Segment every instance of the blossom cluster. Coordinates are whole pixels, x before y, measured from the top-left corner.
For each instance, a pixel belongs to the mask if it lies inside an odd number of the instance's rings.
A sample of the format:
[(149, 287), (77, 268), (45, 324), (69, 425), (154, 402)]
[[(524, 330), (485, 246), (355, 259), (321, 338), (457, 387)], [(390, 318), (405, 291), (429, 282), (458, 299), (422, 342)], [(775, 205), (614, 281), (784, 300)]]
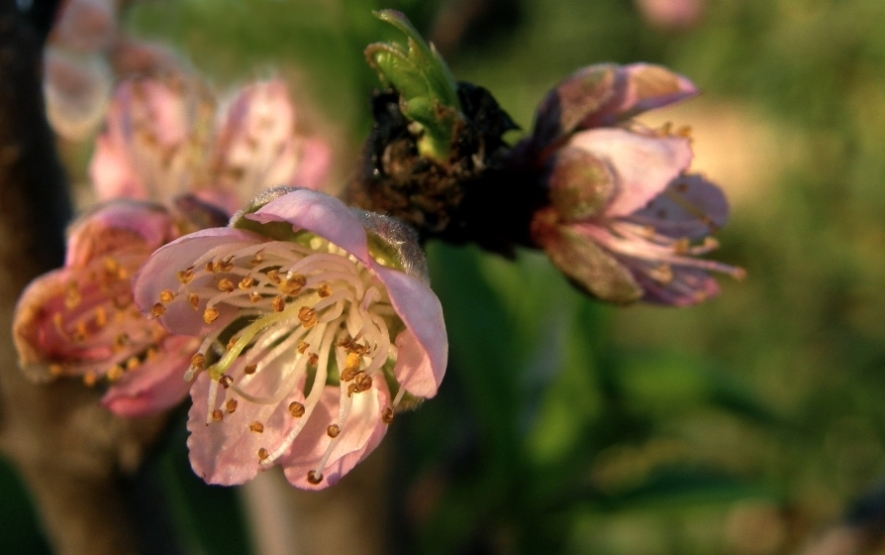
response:
[[(103, 403), (111, 412), (130, 417), (166, 410), (191, 397), (188, 419), (190, 459), (194, 471), (210, 484), (241, 484), (273, 465), (281, 466), (290, 484), (315, 490), (335, 483), (375, 449), (398, 411), (436, 394), (447, 368), (448, 346), (441, 304), (431, 289), (419, 232), (396, 218), (354, 208), (321, 191), (331, 160), (325, 141), (295, 132), (295, 112), (282, 81), (252, 83), (221, 104), (197, 80), (180, 75), (161, 79), (140, 78), (122, 82), (110, 102), (89, 170), (98, 204), (71, 226), (65, 267), (37, 278), (19, 299), (13, 330), (23, 369), (35, 382), (74, 377), (104, 389)], [(517, 232), (501, 244), (525, 243), (544, 250), (553, 264), (580, 289), (601, 300), (618, 304), (642, 301), (673, 305), (691, 305), (719, 293), (710, 271), (742, 276), (740, 269), (700, 257), (717, 247), (710, 235), (726, 223), (729, 205), (719, 187), (692, 171), (691, 132), (669, 126), (651, 130), (634, 119), (639, 113), (693, 96), (698, 91), (689, 80), (660, 66), (603, 64), (584, 68), (557, 85), (540, 103), (531, 134), (513, 147), (485, 140), (511, 129), (509, 117), (495, 105), (498, 123), (469, 125), (464, 106), (494, 104), (488, 92), (457, 86), (433, 46), (416, 42), (417, 32), (400, 13), (380, 14), (410, 36), (409, 47), (374, 45), (369, 52), (387, 82), (412, 88), (400, 97), (404, 133), (415, 133), (413, 158), (437, 180), (444, 174), (454, 210), (504, 202), (482, 187), (483, 172), (500, 172), (488, 182), (519, 174), (530, 204), (500, 229)], [(470, 179), (448, 167), (458, 133), (483, 128), (478, 147), (496, 145), (488, 159), (471, 158)], [(440, 180), (397, 197), (406, 207), (445, 211), (414, 191), (431, 190)]]

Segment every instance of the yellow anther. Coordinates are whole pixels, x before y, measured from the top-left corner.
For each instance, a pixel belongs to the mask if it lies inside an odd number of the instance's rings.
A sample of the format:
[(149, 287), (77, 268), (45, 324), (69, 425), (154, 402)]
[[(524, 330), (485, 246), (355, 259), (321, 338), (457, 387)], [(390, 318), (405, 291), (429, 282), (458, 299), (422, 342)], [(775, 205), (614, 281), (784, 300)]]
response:
[(259, 433), (263, 433), (264, 429), (264, 425), (261, 423), (257, 421), (253, 421), (249, 426), (249, 430), (253, 432)]
[(232, 336), (229, 340), (226, 346), (226, 352), (229, 352), (234, 346), (239, 339), (239, 337), (237, 336)]
[(223, 278), (217, 283), (217, 287), (219, 291), (226, 292), (230, 292), (234, 291), (235, 287), (232, 281), (227, 278)]
[(288, 295), (297, 295), (306, 283), (306, 277), (300, 274), (294, 274), (291, 276), (286, 278), (278, 287), (284, 293)]
[(249, 298), (252, 303), (258, 303), (262, 298), (262, 296), (257, 292), (254, 291), (249, 294)]
[(189, 293), (188, 296), (188, 301), (190, 305), (195, 311), (199, 310), (199, 306), (200, 300), (198, 295), (194, 293)]
[(73, 335), (74, 342), (81, 343), (87, 339), (88, 335), (87, 327), (85, 322), (81, 320), (76, 323), (75, 327), (75, 331)]
[(160, 317), (166, 313), (166, 308), (164, 304), (160, 302), (153, 304), (151, 311), (152, 317)]
[(64, 369), (62, 365), (60, 364), (50, 364), (49, 367), (49, 371), (51, 375), (57, 377), (63, 374)]
[(203, 319), (206, 324), (210, 324), (216, 320), (219, 316), (219, 312), (216, 308), (212, 307), (207, 307), (203, 314)]
[(201, 353), (197, 353), (192, 356), (190, 363), (190, 367), (200, 370), (204, 369), (205, 361), (205, 356)]
[(114, 341), (114, 350), (118, 351), (124, 348), (129, 344), (130, 340), (129, 336), (125, 333), (120, 333), (122, 334), (117, 335)]
[(327, 284), (323, 284), (318, 290), (317, 292), (320, 297), (323, 298), (329, 297), (332, 293), (332, 291), (331, 287)]
[(259, 252), (255, 254), (253, 258), (249, 261), (250, 266), (255, 266), (260, 265), (263, 261), (263, 255), (261, 251), (259, 251)]
[(340, 435), (341, 430), (339, 426), (337, 424), (333, 424), (328, 426), (326, 432), (329, 437), (334, 438)]
[(133, 370), (137, 368), (140, 364), (140, 360), (136, 357), (134, 356), (129, 358), (126, 362), (126, 369), (129, 370)]
[(223, 374), (219, 380), (219, 384), (225, 389), (228, 389), (233, 383), (233, 378), (229, 375), (224, 375)]
[(254, 278), (250, 277), (242, 278), (238, 284), (238, 288), (242, 290), (247, 290), (252, 287), (253, 287), (255, 282)]
[(286, 303), (282, 296), (278, 295), (272, 300), (271, 305), (274, 311), (278, 312), (282, 312), (285, 308)]
[(95, 325), (99, 328), (103, 328), (108, 323), (107, 317), (107, 313), (104, 307), (96, 307), (95, 313), (94, 320)]
[(122, 377), (124, 373), (124, 369), (121, 365), (117, 364), (112, 366), (107, 372), (107, 377), (109, 381), (114, 382), (118, 380)]
[(192, 266), (188, 268), (177, 273), (177, 277), (179, 281), (182, 285), (187, 285), (193, 280), (194, 276), (194, 267)]
[(83, 382), (87, 387), (92, 387), (96, 384), (97, 378), (96, 374), (92, 370), (83, 375)]
[(318, 319), (315, 310), (311, 308), (306, 306), (302, 306), (299, 310), (298, 317), (302, 324), (306, 328), (310, 328), (317, 324)]
[(217, 265), (218, 270), (228, 272), (232, 270), (234, 265), (233, 264), (233, 256), (231, 256), (218, 262)]
[(212, 413), (212, 420), (216, 422), (218, 422), (222, 421), (223, 417), (223, 412), (219, 409), (215, 409)]
[(260, 448), (258, 451), (258, 457), (261, 462), (262, 462), (268, 459), (269, 455), (269, 454), (266, 448)]
[(255, 373), (257, 369), (257, 363), (247, 365), (244, 369), (244, 373), (247, 375), (251, 375)]
[(82, 297), (76, 280), (67, 281), (65, 297), (65, 305), (68, 310), (72, 310), (78, 306), (82, 300)]
[(312, 366), (316, 366), (318, 362), (319, 357), (318, 354), (314, 353), (309, 353), (308, 356), (308, 365)]
[(270, 282), (276, 285), (280, 285), (282, 282), (282, 280), (279, 276), (279, 271), (276, 269), (272, 269), (267, 273), (267, 277)]
[(307, 349), (309, 348), (310, 344), (304, 341), (299, 341), (297, 348), (298, 353), (300, 354), (304, 354)]
[(288, 409), (291, 416), (295, 418), (301, 418), (305, 413), (305, 408), (303, 404), (298, 402), (292, 402), (288, 405)]
[(164, 303), (168, 303), (172, 301), (175, 296), (174, 292), (169, 289), (165, 289), (159, 293), (159, 298), (160, 302)]
[(673, 248), (675, 253), (679, 255), (683, 255), (688, 254), (691, 246), (690, 241), (686, 236), (675, 241)]
[(394, 417), (394, 412), (392, 408), (388, 407), (382, 411), (381, 419), (385, 424), (389, 424), (393, 421)]
[(237, 409), (238, 403), (235, 399), (230, 399), (226, 401), (225, 407), (226, 411), (230, 414), (234, 412)]

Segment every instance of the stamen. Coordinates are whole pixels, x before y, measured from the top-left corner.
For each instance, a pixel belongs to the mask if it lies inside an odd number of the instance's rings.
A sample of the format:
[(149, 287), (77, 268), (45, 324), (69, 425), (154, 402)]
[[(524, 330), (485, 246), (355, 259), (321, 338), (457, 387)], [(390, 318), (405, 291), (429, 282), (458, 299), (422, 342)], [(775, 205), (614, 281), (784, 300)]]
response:
[(316, 485), (322, 482), (323, 478), (323, 474), (312, 470), (307, 473), (307, 480), (311, 485)]
[(230, 279), (226, 278), (222, 278), (217, 284), (218, 290), (224, 292), (233, 292), (235, 288), (234, 284)]
[(326, 431), (327, 435), (331, 438), (335, 438), (339, 436), (341, 432), (340, 428), (337, 424), (333, 424), (328, 426)]
[(188, 301), (191, 307), (196, 311), (199, 309), (199, 297), (197, 294), (193, 293), (189, 293), (188, 296)]
[(236, 410), (238, 405), (238, 401), (234, 399), (230, 399), (226, 401), (226, 405), (225, 405), (227, 413), (231, 414)]
[(309, 328), (317, 324), (317, 318), (316, 311), (308, 306), (303, 306), (299, 308), (298, 317), (302, 324), (305, 328)]
[(209, 307), (204, 310), (203, 319), (206, 324), (210, 324), (216, 320), (219, 315), (219, 311), (213, 307)]
[(177, 277), (179, 281), (182, 285), (187, 285), (193, 280), (194, 276), (194, 267), (192, 266), (182, 271), (177, 272)]
[(261, 423), (257, 421), (253, 421), (249, 426), (249, 430), (252, 432), (259, 433), (263, 433), (264, 429), (264, 425)]
[(391, 424), (394, 418), (394, 412), (392, 408), (388, 407), (382, 411), (381, 417), (382, 421), (386, 424)]
[(166, 308), (164, 304), (160, 302), (154, 304), (151, 310), (151, 316), (155, 318), (164, 315), (166, 312)]
[(212, 420), (216, 422), (221, 422), (223, 418), (223, 412), (218, 409), (214, 409), (212, 413)]
[(292, 402), (289, 404), (288, 409), (291, 416), (295, 418), (299, 418), (303, 416), (305, 412), (305, 408), (303, 404), (298, 402)]

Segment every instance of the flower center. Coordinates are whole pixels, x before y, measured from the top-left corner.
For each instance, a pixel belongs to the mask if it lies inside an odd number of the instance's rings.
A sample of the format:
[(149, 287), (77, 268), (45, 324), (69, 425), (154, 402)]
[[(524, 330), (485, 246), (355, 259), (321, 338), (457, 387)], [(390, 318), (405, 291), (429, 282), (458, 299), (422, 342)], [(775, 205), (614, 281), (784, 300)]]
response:
[[(299, 420), (278, 445), (263, 446), (258, 454), (259, 463), (269, 465), (287, 451), (320, 401), (325, 387), (339, 387), (338, 416), (326, 431), (331, 439), (324, 456), (308, 478), (316, 483), (323, 479), (320, 472), (347, 427), (354, 398), (376, 387), (384, 387), (397, 354), (391, 339), (404, 325), (394, 311), (385, 287), (368, 268), (338, 247), (319, 237), (313, 236), (302, 242), (270, 241), (233, 249), (225, 245), (212, 250), (178, 273), (179, 291), (164, 290), (154, 312), (163, 313), (168, 302), (187, 302), (210, 325), (217, 321), (221, 324), (204, 339), (184, 378), (190, 380), (199, 372), (206, 371), (211, 378), (206, 418), (207, 424), (220, 423), (243, 402), (264, 405), (277, 405), (297, 391), (302, 395), (286, 407), (291, 417)], [(253, 432), (264, 433), (267, 422), (254, 421), (248, 427)], [(388, 408), (381, 416), (388, 423), (393, 410)]]

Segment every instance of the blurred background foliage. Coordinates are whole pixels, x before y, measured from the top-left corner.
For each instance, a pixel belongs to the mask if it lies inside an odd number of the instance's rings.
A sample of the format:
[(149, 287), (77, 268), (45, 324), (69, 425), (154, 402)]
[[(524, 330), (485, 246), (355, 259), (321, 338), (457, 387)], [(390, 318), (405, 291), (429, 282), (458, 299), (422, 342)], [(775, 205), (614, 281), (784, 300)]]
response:
[[(722, 279), (723, 295), (701, 306), (682, 310), (652, 307), (610, 308), (583, 298), (538, 253), (520, 252), (515, 264), (477, 250), (434, 244), (429, 249), (434, 284), (445, 309), (451, 344), (451, 366), (438, 398), (396, 421), (392, 429), (395, 527), (401, 552), (429, 554), (797, 554), (842, 518), (854, 500), (871, 494), (885, 478), (885, 2), (878, 0), (708, 0), (698, 20), (669, 28), (627, 0), (223, 0), (136, 1), (125, 17), (133, 34), (169, 42), (222, 89), (255, 77), (282, 75), (292, 84), (302, 125), (335, 141), (339, 183), (346, 179), (371, 123), (367, 97), (377, 81), (361, 55), (367, 43), (399, 37), (370, 15), (370, 9), (399, 8), (442, 49), (457, 78), (488, 87), (523, 129), (529, 130), (534, 106), (549, 87), (581, 66), (601, 61), (662, 63), (692, 78), (705, 93), (699, 99), (639, 118), (653, 126), (667, 121), (693, 126), (697, 168), (726, 189), (733, 203), (733, 219), (720, 235), (719, 259), (745, 267), (750, 277), (741, 284)], [(216, 503), (233, 501), (237, 492), (191, 484), (180, 436), (158, 458), (181, 530), (197, 553), (242, 553), (247, 540), (218, 541), (217, 519), (199, 518)], [(1, 532), (4, 553), (38, 553), (40, 539), (32, 525)], [(22, 490), (1, 469), (3, 523), (29, 513)], [(82, 175), (90, 146), (66, 146), (74, 175)], [(225, 532), (237, 536), (246, 528), (225, 522)]]

